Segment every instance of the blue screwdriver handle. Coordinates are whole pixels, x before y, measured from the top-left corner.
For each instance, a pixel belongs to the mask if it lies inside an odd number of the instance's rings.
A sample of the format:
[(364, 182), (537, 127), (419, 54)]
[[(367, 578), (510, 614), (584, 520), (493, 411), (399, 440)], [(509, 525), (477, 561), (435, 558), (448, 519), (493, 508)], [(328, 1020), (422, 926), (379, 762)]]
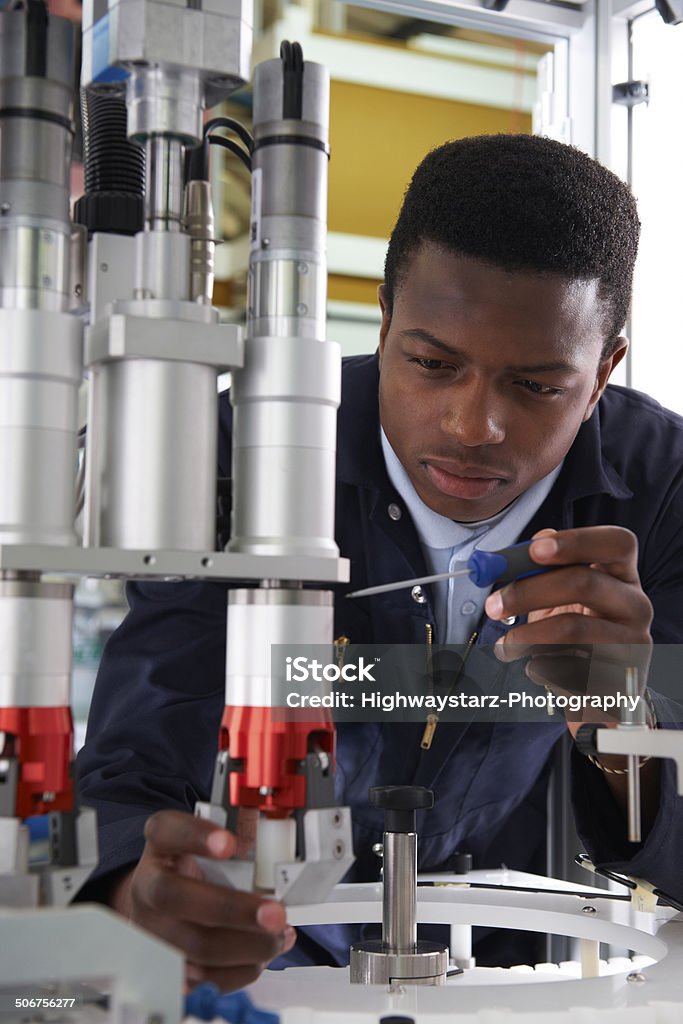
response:
[(551, 566), (542, 566), (532, 560), (529, 554), (529, 547), (533, 541), (525, 541), (494, 552), (479, 550), (474, 551), (467, 561), (471, 580), (479, 587), (485, 588), (497, 583), (506, 583), (545, 572), (555, 567)]

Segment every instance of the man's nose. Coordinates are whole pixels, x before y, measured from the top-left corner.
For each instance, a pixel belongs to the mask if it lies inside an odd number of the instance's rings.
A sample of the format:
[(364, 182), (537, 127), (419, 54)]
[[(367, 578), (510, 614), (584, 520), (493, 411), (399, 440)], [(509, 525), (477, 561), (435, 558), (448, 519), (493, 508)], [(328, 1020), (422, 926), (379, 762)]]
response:
[(501, 406), (501, 400), (485, 382), (473, 382), (455, 388), (449, 398), (447, 407), (442, 416), (442, 430), (465, 447), (472, 447), (501, 443), (505, 438), (504, 412)]

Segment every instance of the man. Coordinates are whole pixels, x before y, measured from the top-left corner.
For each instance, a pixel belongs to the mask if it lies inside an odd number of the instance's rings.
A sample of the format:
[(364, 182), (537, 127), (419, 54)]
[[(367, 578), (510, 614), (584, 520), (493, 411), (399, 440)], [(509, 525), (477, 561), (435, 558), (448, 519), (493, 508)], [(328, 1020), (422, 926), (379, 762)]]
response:
[[(390, 242), (383, 288), (379, 356), (346, 360), (338, 436), (336, 540), (352, 566), (351, 589), (443, 570), (478, 547), (491, 551), (546, 530), (531, 547), (533, 560), (562, 568), (486, 593), (462, 581), (337, 603), (335, 632), (358, 642), (478, 644), (503, 687), (525, 666), (533, 681), (571, 689), (562, 672), (568, 660), (542, 656), (534, 645), (617, 645), (649, 654), (652, 641), (678, 643), (683, 629), (683, 553), (681, 549), (683, 422), (644, 396), (605, 385), (628, 347), (620, 332), (627, 314), (639, 226), (633, 197), (619, 179), (578, 151), (539, 137), (497, 136), (451, 142), (427, 156), (415, 174)], [(225, 588), (217, 584), (131, 585), (129, 615), (107, 648), (96, 690), (86, 746), (79, 759), (83, 800), (98, 807), (103, 861), (84, 895), (102, 898), (186, 952), (189, 980), (208, 978), (228, 989), (253, 980), (268, 961), (291, 950), (284, 962), (342, 963), (356, 929), (300, 929), (298, 941), (278, 903), (204, 883), (193, 855), (231, 857), (240, 839), (186, 813), (209, 792), (223, 698)], [(377, 878), (379, 865), (370, 848), (381, 836), (381, 813), (367, 804), (369, 785), (411, 783), (432, 787), (436, 806), (420, 823), (420, 869), (446, 868), (456, 849), (471, 852), (476, 866), (539, 867), (544, 838), (545, 789), (550, 752), (567, 727), (558, 715), (544, 724), (479, 721), (440, 724), (427, 751), (420, 747), (424, 727), (397, 723), (341, 724), (338, 733), (337, 798), (354, 809), (355, 879)], [(668, 762), (651, 761), (642, 768), (646, 841), (629, 845), (625, 834), (623, 760), (603, 757), (597, 766), (575, 753), (572, 781), (579, 828), (595, 860), (644, 877), (671, 891), (677, 884), (674, 851), (683, 838), (683, 824)], [(225, 401), (221, 421), (221, 473), (230, 475), (230, 407)]]

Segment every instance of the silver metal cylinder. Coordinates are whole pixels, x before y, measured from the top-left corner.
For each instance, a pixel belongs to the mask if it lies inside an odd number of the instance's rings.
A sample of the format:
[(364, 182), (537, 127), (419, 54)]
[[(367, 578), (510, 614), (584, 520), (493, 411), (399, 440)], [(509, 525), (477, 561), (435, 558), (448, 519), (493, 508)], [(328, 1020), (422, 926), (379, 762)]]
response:
[(366, 940), (361, 943), (352, 945), (350, 949), (350, 983), (355, 984), (398, 985), (415, 985), (432, 986), (444, 984), (448, 967), (448, 951), (446, 947), (426, 941), (420, 941), (413, 952), (389, 952), (380, 940)]
[[(26, 10), (18, 5), (15, 10), (4, 10), (0, 24), (0, 66), (4, 79), (30, 77), (36, 82), (40, 79), (61, 84), (65, 90), (73, 91), (73, 63), (75, 26), (65, 18), (48, 15), (47, 44), (44, 55), (35, 52), (39, 48), (29, 46), (29, 35), (36, 30), (27, 22)], [(42, 56), (44, 60), (42, 67), (32, 66), (32, 61), (40, 62)], [(67, 111), (73, 100), (72, 95), (66, 106)]]
[(68, 308), (69, 239), (69, 175), (73, 125), (73, 27), (64, 19), (50, 17), (48, 24), (49, 46), (42, 52), (38, 41), (29, 39), (29, 33), (36, 32), (25, 10), (4, 12), (0, 22), (0, 303), (3, 307), (63, 310)]
[(86, 483), (85, 542), (88, 546), (106, 546), (135, 549), (215, 550), (215, 490), (217, 435), (217, 401), (216, 372), (212, 367), (199, 364), (148, 359), (109, 361), (93, 368), (89, 393), (88, 464)]
[(15, 217), (30, 216), (64, 224), (68, 221), (69, 187), (69, 174), (72, 139), (70, 124), (71, 108), (67, 102), (72, 97), (61, 84), (30, 79), (16, 80), (0, 79), (0, 103), (18, 112), (14, 116), (0, 115), (2, 142), (0, 149), (0, 212), (5, 230)]
[(72, 645), (72, 606), (73, 586), (64, 584), (53, 584), (22, 580), (0, 580), (0, 707), (61, 707), (70, 705), (70, 688)]
[(263, 554), (302, 555), (338, 557), (338, 549), (334, 541), (334, 510), (336, 411), (340, 399), (339, 346), (298, 338), (251, 338), (246, 345), (245, 370), (234, 373), (231, 399), (235, 410), (233, 438), (233, 491), (232, 534), (227, 550)]
[(28, 39), (35, 28), (30, 24), (26, 10), (4, 11), (0, 23), (0, 212), (3, 219), (29, 215), (68, 222), (69, 166), (73, 126), (73, 77), (74, 27), (66, 19), (55, 17), (48, 18), (49, 44), (41, 55), (38, 41)]
[(281, 250), (278, 258), (253, 261), (249, 271), (249, 302), (248, 315), (254, 321), (253, 334), (308, 337), (319, 339), (323, 337), (325, 329), (326, 265), (310, 251), (306, 252), (290, 250), (288, 254)]
[(267, 707), (272, 705), (271, 645), (330, 645), (330, 660), (332, 660), (333, 612), (331, 592), (285, 588), (232, 590), (228, 592), (226, 686), (226, 705), (234, 707), (244, 706)]
[(300, 117), (284, 116), (285, 88), (281, 60), (270, 60), (257, 66), (254, 75), (254, 131), (253, 180), (248, 310), (250, 335), (265, 335), (325, 338), (327, 175), (329, 128), (329, 75), (324, 67), (305, 61), (303, 67)]
[(17, 9), (0, 16), (0, 319), (0, 544), (76, 544), (73, 528), (77, 463), (77, 392), (82, 378), (82, 325), (65, 313), (69, 306), (69, 165), (72, 135), (73, 93), (73, 26), (64, 19), (49, 17), (44, 47), (27, 9)]
[(76, 544), (74, 528), (77, 457), (78, 391), (82, 375), (82, 324), (68, 314), (24, 309), (0, 309), (0, 482), (0, 544)]
[(145, 141), (146, 169), (145, 212), (145, 222), (148, 230), (169, 231), (180, 231), (183, 208), (183, 187), (184, 147), (179, 139), (168, 136), (153, 135)]
[(325, 68), (304, 61), (296, 91), (287, 94), (283, 60), (273, 60), (257, 66), (254, 79), (254, 134), (251, 245), (247, 332), (244, 368), (234, 372), (231, 398), (234, 408), (233, 451), (234, 505), (229, 551), (338, 557), (334, 536), (334, 508), (336, 411), (340, 398), (340, 352), (337, 345), (325, 341), (326, 265), (325, 261), (329, 80)]
[(413, 950), (417, 941), (416, 907), (417, 903), (417, 833), (385, 832), (383, 838), (383, 941), (393, 952), (409, 952)]
[(183, 301), (190, 298), (190, 254), (191, 240), (184, 232), (158, 231), (149, 231), (140, 232), (136, 237), (135, 298), (166, 299), (176, 301)]
[(69, 295), (70, 248), (71, 232), (58, 222), (25, 217), (15, 217), (12, 223), (5, 223), (0, 218), (0, 305), (5, 308), (53, 310), (59, 312), (68, 309)]
[(174, 137), (186, 145), (196, 145), (202, 137), (202, 116), (204, 104), (204, 88), (199, 71), (164, 65), (160, 66), (132, 66), (127, 82), (128, 135), (131, 141), (141, 143), (154, 135)]

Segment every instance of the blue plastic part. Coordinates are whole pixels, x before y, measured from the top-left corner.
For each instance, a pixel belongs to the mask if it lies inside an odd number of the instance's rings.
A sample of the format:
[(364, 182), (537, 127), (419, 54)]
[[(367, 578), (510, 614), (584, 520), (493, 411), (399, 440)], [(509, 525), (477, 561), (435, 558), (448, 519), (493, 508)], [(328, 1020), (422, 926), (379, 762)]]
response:
[(468, 558), (467, 564), (472, 581), (478, 586), (484, 588), (497, 583), (503, 584), (545, 573), (551, 570), (556, 566), (538, 564), (531, 557), (528, 551), (533, 541), (527, 540), (497, 551), (491, 552), (477, 550)]
[(507, 570), (508, 564), (504, 556), (495, 552), (488, 552), (480, 550), (475, 550), (468, 560), (467, 565), (470, 572), (470, 576), (475, 585), (483, 588), (493, 585), (502, 574)]
[(211, 983), (204, 983), (197, 986), (186, 996), (185, 1003), (185, 1015), (195, 1017), (201, 1020), (211, 1021), (215, 1015), (214, 1011), (216, 1000), (220, 993), (218, 987)]
[(232, 1024), (279, 1024), (280, 1020), (279, 1015), (256, 1008), (247, 993), (243, 991), (222, 994), (214, 983), (203, 983), (194, 988), (186, 997), (185, 1006), (185, 1016), (192, 1016), (205, 1021), (209, 1021), (220, 1017)]
[(43, 841), (49, 839), (49, 814), (27, 817), (24, 823), (28, 829), (29, 833), (29, 842)]

